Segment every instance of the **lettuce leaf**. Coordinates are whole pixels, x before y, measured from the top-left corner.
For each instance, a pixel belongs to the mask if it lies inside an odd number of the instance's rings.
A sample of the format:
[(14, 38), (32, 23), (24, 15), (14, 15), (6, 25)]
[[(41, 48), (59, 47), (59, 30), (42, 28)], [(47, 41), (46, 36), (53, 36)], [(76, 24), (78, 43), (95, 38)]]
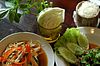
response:
[(77, 28), (67, 28), (64, 34), (63, 33), (63, 37), (62, 35), (55, 44), (54, 47), (55, 47), (55, 51), (60, 47), (66, 47), (66, 44), (71, 42), (72, 43), (78, 44), (76, 43), (78, 43), (77, 39), (80, 33), (79, 29)]

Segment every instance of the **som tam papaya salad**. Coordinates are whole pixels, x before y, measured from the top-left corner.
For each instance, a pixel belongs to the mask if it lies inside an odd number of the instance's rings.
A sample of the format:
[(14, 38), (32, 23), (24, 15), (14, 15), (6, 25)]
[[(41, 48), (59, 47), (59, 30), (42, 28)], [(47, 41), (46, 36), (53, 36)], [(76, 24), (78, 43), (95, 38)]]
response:
[(43, 65), (39, 63), (42, 63), (40, 62), (41, 58), (39, 56), (43, 57), (40, 55), (43, 55), (44, 52), (42, 48), (41, 47), (40, 43), (37, 41), (20, 41), (18, 42), (12, 43), (7, 46), (4, 52), (3, 51), (1, 58), (0, 56), (0, 61), (2, 64), (2, 66), (41, 66)]

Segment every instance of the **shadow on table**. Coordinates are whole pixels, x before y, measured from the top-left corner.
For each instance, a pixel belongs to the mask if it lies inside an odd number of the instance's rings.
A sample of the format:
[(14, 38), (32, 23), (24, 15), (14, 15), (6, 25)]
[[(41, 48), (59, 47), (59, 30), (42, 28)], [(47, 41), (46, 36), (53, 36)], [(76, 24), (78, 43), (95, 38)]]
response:
[(12, 24), (6, 19), (2, 19), (4, 20), (0, 21), (0, 39), (1, 39), (6, 36), (12, 33), (20, 32), (23, 31)]
[(19, 23), (10, 23), (8, 19), (6, 19), (6, 18), (1, 21), (0, 22), (0, 39), (1, 39), (6, 36), (13, 33), (20, 32), (29, 32), (38, 33), (38, 30), (36, 29), (38, 29), (36, 20), (34, 16), (32, 15), (27, 15), (23, 16)]

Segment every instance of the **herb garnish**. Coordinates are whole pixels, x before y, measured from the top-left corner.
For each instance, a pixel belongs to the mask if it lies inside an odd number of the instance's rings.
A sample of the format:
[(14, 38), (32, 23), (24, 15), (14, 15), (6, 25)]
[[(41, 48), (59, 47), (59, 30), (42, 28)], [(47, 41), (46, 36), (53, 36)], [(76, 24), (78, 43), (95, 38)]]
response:
[(96, 48), (94, 49), (87, 50), (79, 57), (80, 59), (80, 65), (83, 66), (95, 66), (100, 65), (100, 48)]
[[(5, 1), (6, 9), (0, 9), (0, 19), (3, 19), (7, 14), (8, 16), (8, 17), (10, 21), (11, 22), (15, 22), (13, 21), (18, 22), (19, 22), (21, 16), (25, 14), (32, 14), (36, 16), (39, 15), (37, 14), (41, 12), (39, 11), (41, 11), (45, 8), (51, 7), (52, 5), (52, 3), (44, 0), (37, 0), (39, 1), (35, 0), (25, 0), (27, 1), (21, 0), (7, 0)], [(34, 11), (33, 12), (33, 10), (34, 10)], [(19, 13), (19, 11), (20, 11), (20, 12)]]

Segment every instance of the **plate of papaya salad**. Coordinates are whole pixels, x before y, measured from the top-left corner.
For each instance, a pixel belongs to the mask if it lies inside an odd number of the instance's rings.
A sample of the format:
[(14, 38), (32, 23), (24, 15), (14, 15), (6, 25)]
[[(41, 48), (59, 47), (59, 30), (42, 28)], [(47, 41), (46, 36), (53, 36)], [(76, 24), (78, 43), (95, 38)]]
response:
[(48, 43), (47, 41), (46, 41), (40, 36), (36, 34), (28, 32), (17, 32), (19, 33), (14, 33), (10, 35), (9, 35), (1, 40), (0, 43), (0, 66), (54, 66), (54, 58), (53, 51), (51, 47)]
[(57, 66), (100, 66), (100, 34), (99, 36), (100, 32), (100, 29), (92, 27), (76, 27), (78, 28), (73, 27), (71, 28), (67, 28), (65, 32), (57, 41), (54, 46), (55, 54), (55, 59)]

